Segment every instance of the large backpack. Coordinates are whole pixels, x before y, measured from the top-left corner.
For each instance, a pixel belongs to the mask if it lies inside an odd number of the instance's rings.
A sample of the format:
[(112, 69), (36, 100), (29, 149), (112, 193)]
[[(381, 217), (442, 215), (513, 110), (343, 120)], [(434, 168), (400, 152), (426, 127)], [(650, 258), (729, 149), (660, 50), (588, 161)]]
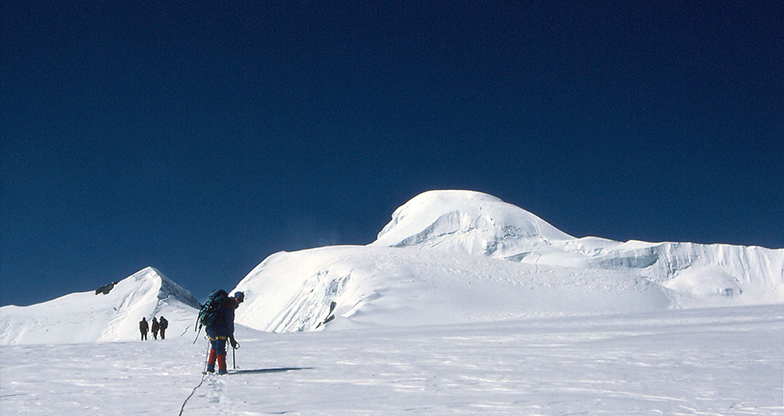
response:
[(221, 289), (219, 289), (212, 292), (204, 305), (202, 305), (197, 318), (197, 328), (195, 328), (198, 333), (202, 326), (206, 327), (210, 327), (219, 316), (219, 312), (226, 304), (229, 298), (228, 293)]

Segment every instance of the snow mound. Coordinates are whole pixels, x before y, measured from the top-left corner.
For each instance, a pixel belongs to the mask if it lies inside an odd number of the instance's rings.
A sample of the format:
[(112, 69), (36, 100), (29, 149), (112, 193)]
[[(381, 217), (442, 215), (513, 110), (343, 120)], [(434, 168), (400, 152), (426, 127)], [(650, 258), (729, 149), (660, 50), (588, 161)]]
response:
[(533, 316), (616, 313), (667, 309), (671, 303), (668, 290), (645, 279), (618, 272), (598, 270), (583, 271), (566, 267), (536, 266), (477, 256), (457, 257), (449, 253), (426, 252), (409, 248), (344, 246), (321, 248), (291, 253), (279, 253), (268, 258), (248, 275), (235, 289), (245, 291), (246, 301), (237, 311), (237, 322), (258, 330), (277, 332), (309, 331), (326, 328), (362, 328), (380, 326), (419, 326), (498, 321)]
[(572, 238), (531, 213), (488, 194), (469, 191), (431, 191), (421, 194), (399, 208), (392, 214), (392, 221), (385, 226), (372, 245), (385, 246), (431, 248), (457, 253), (480, 254), (490, 255), (511, 251), (511, 247), (542, 243), (551, 240), (564, 240)]
[(188, 291), (170, 280), (154, 268), (148, 267), (118, 282), (109, 284), (90, 292), (74, 293), (46, 302), (25, 307), (7, 306), (0, 308), (0, 345), (21, 344), (54, 344), (125, 341), (140, 339), (138, 322), (145, 316), (149, 322), (154, 317), (165, 316), (169, 323), (167, 337), (180, 336), (186, 327), (193, 324), (199, 303)]
[(237, 312), (237, 322), (258, 330), (280, 332), (375, 326), (416, 326), (513, 319), (525, 316), (626, 313), (677, 308), (784, 303), (784, 249), (680, 243), (619, 242), (595, 237), (575, 238), (561, 231), (531, 213), (486, 194), (468, 191), (430, 191), (418, 196), (396, 210), (376, 241), (367, 246), (328, 247), (270, 256), (246, 276), (235, 289), (246, 291), (246, 302)]

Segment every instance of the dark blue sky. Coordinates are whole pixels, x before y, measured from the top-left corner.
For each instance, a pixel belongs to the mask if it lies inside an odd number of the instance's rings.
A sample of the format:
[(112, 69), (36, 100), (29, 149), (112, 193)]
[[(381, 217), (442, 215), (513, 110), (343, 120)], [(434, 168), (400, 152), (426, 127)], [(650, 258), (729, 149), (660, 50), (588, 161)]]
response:
[(202, 299), (215, 287), (230, 289), (270, 253), (335, 244), (368, 244), (388, 221), (393, 210), (421, 192), (434, 189), (470, 189), (489, 193), (534, 213), (571, 235), (654, 241), (684, 241), (784, 248), (784, 3), (766, 1), (658, 2), (332, 1), (117, 1), (38, 2), (9, 0), (2, 4), (0, 119), (1, 149), (0, 304), (31, 304), (119, 280), (151, 264)]

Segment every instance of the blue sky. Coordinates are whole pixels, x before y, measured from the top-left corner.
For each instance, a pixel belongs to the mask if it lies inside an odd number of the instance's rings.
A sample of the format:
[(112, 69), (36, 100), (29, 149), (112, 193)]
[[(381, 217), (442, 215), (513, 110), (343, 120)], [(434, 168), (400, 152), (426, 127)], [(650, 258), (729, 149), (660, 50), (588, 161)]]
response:
[(654, 241), (681, 241), (784, 247), (784, 9), (782, 3), (732, 0), (725, 2), (505, 2), (191, 1), (139, 2), (5, 2), (2, 11), (0, 148), (1, 198), (0, 258), (1, 304), (27, 305), (121, 279), (152, 265), (202, 299), (214, 288), (231, 288), (269, 254), (326, 245), (370, 243), (388, 221), (393, 210), (421, 192), (434, 189), (469, 189), (489, 193), (532, 212), (571, 235)]

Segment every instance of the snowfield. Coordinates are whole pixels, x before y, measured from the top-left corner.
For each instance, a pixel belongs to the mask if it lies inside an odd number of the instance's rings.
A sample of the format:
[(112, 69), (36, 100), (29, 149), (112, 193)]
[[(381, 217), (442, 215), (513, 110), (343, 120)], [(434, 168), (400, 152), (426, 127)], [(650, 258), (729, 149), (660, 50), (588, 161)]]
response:
[(465, 191), (432, 191), (421, 194), (397, 209), (374, 243), (366, 246), (327, 247), (272, 255), (248, 274), (235, 288), (247, 292), (245, 309), (237, 312), (238, 322), (258, 330), (278, 332), (385, 326), (409, 326), (496, 321), (524, 317), (638, 312), (674, 309), (784, 303), (784, 249), (684, 243), (619, 242), (592, 237), (574, 239), (529, 212), (487, 194)]
[[(245, 372), (223, 376), (202, 376), (208, 342), (194, 333), (198, 301), (187, 291), (151, 267), (94, 291), (70, 294), (35, 306), (0, 306), (0, 411), (1, 415), (121, 415), (134, 414), (235, 415), (290, 414), (310, 415), (469, 414), (541, 415), (610, 414), (782, 415), (784, 408), (784, 249), (681, 243), (620, 242), (594, 237), (574, 238), (530, 213), (487, 194), (465, 191), (432, 191), (419, 195), (395, 211), (375, 242), (365, 246), (323, 247), (269, 256), (234, 287), (245, 292), (245, 301), (237, 311), (238, 335), (237, 368)], [(138, 320), (165, 315), (170, 324), (165, 341), (139, 341)]]
[[(560, 415), (581, 414), (604, 415), (781, 415), (784, 377), (784, 305), (649, 312), (637, 314), (526, 319), (498, 322), (423, 327), (271, 334), (242, 329), (237, 335), (242, 347), (236, 351), (236, 367), (242, 370), (261, 370), (223, 376), (209, 375), (184, 406), (183, 415), (382, 415), (425, 414)], [(201, 339), (193, 346), (191, 337), (178, 337), (171, 340), (71, 345), (8, 346), (0, 348), (1, 371), (0, 412), (4, 415), (176, 415), (202, 377), (206, 341)]]
[(195, 312), (200, 303), (185, 289), (174, 283), (152, 267), (148, 267), (119, 282), (111, 283), (97, 291), (70, 294), (50, 301), (25, 307), (9, 306), (0, 308), (0, 345), (18, 344), (80, 343), (126, 341), (140, 338), (138, 322), (145, 316), (149, 322), (154, 317), (165, 316), (170, 323), (191, 324), (195, 321)]

